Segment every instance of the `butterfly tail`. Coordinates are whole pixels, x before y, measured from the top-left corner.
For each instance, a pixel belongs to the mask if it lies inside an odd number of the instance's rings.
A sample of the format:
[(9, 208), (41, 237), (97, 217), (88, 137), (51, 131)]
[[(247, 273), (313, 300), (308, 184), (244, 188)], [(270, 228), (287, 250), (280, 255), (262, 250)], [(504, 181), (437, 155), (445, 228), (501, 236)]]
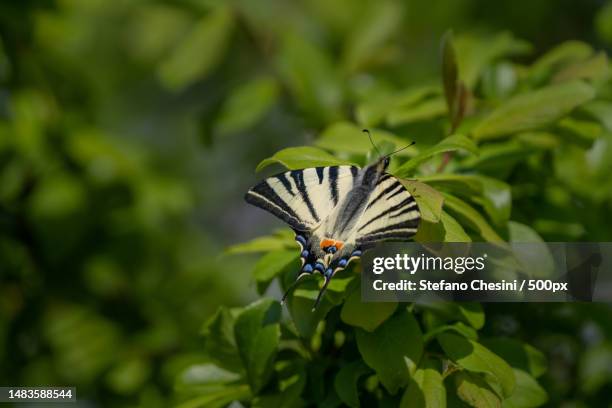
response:
[(325, 280), (325, 281), (322, 287), (319, 292), (315, 302), (313, 306), (312, 311), (314, 312), (318, 306), (322, 297), (322, 296), (326, 290), (326, 289), (328, 285), (331, 280), (331, 276), (327, 277), (326, 275)]
[(309, 273), (303, 272), (296, 279), (287, 289), (282, 297), (281, 302), (281, 306), (285, 304), (286, 299), (290, 293), (294, 290), (297, 285), (301, 282), (302, 278), (303, 278), (309, 275)]

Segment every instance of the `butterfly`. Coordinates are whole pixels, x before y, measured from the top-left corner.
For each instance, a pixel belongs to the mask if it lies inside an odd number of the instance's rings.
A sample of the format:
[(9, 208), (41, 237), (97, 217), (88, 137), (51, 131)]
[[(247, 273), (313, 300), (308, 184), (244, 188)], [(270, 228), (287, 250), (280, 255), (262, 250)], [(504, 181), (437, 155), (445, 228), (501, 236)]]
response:
[(295, 231), (295, 239), (300, 247), (301, 270), (296, 280), (283, 297), (283, 303), (289, 292), (303, 277), (317, 273), (323, 274), (324, 283), (318, 294), (313, 310), (317, 307), (323, 294), (334, 275), (345, 268), (378, 242), (391, 240), (408, 241), (416, 234), (420, 220), (420, 213), (416, 200), (399, 180), (385, 171), (389, 166), (391, 153), (380, 157), (377, 161), (363, 168), (348, 165), (319, 167), (287, 171), (265, 179), (248, 191), (245, 196), (246, 201), (271, 213), (287, 223)]

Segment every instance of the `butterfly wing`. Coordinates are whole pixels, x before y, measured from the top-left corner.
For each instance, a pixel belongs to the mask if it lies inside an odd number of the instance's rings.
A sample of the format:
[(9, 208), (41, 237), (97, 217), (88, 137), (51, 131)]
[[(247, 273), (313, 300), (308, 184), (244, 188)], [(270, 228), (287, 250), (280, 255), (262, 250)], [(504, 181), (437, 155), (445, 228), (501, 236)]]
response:
[(288, 171), (265, 179), (247, 192), (245, 198), (247, 202), (268, 211), (287, 223), (296, 231), (307, 233), (316, 227), (321, 221), (325, 219), (338, 203), (353, 187), (353, 180), (358, 172), (358, 168), (353, 166), (330, 166)]
[(420, 219), (420, 211), (414, 198), (398, 179), (388, 174), (384, 174), (379, 181), (371, 195), (367, 206), (356, 226), (356, 243), (361, 245), (368, 244), (373, 244), (380, 241), (393, 240), (405, 241), (411, 239), (416, 233)]

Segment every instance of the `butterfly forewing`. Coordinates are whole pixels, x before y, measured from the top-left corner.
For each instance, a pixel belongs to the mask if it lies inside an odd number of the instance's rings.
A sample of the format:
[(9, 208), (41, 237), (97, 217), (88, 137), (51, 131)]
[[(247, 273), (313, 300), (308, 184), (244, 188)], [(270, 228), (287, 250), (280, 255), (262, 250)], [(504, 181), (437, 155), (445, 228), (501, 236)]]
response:
[(351, 166), (330, 166), (288, 171), (268, 178), (263, 181), (248, 191), (245, 197), (246, 201), (272, 213), (287, 223), (297, 231), (309, 231), (318, 225), (321, 221), (326, 219), (333, 209), (353, 187), (353, 178), (357, 175), (358, 168)]

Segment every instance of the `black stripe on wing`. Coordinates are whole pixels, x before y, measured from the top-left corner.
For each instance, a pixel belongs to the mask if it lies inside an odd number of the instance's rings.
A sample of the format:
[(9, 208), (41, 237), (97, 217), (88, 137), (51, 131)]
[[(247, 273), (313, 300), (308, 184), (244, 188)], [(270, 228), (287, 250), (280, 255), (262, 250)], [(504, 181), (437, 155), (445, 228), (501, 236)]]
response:
[[(309, 229), (305, 222), (301, 220), (295, 212), (274, 190), (265, 179), (246, 193), (245, 198), (247, 202), (272, 213), (288, 224), (293, 228), (302, 231)], [(289, 185), (288, 192), (291, 191)]]
[(304, 170), (295, 170), (290, 172), (290, 175), (294, 181), (300, 194), (310, 213), (314, 219), (318, 222), (320, 221), (319, 215), (317, 213), (314, 207), (310, 198), (309, 193), (304, 181)]
[[(359, 228), (358, 232), (362, 231), (371, 224), (380, 219), (388, 215), (392, 218), (400, 215), (415, 209), (416, 207), (416, 200), (411, 196), (409, 196), (401, 202), (395, 205), (389, 207), (385, 210), (375, 215), (363, 224)], [(395, 196), (396, 194), (391, 195)]]

